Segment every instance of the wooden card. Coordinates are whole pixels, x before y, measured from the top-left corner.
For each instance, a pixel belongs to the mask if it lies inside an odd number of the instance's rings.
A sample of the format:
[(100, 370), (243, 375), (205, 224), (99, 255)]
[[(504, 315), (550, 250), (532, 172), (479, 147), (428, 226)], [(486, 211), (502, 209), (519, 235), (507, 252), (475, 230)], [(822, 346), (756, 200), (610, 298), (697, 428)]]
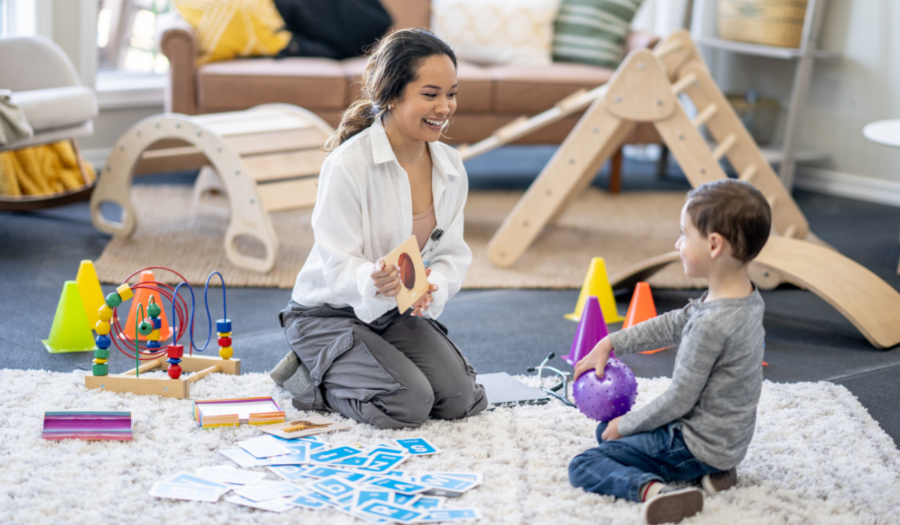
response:
[(386, 267), (396, 265), (400, 266), (401, 289), (396, 298), (398, 305), (399, 313), (404, 313), (421, 297), (426, 294), (429, 288), (429, 284), (425, 274), (425, 270), (415, 235), (413, 235), (384, 258)]
[(294, 439), (333, 431), (346, 429), (352, 427), (355, 423), (351, 421), (343, 422), (337, 422), (316, 414), (312, 414), (306, 416), (296, 417), (281, 423), (259, 427), (263, 432), (277, 436), (286, 439)]

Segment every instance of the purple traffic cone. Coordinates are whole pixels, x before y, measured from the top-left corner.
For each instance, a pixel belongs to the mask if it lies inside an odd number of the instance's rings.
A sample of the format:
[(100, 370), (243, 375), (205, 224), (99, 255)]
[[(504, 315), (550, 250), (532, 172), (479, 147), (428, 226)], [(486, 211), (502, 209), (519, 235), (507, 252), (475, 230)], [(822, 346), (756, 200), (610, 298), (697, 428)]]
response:
[(595, 296), (589, 296), (585, 303), (576, 334), (569, 354), (562, 358), (568, 363), (573, 366), (590, 352), (598, 342), (608, 335), (608, 330), (598, 298)]

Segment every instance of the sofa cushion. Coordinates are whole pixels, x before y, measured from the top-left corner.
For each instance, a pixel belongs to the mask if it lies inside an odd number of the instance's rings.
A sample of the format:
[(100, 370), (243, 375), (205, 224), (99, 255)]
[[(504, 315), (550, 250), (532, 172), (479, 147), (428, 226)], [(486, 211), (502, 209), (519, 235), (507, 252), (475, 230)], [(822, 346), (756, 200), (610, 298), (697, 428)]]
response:
[[(492, 108), (493, 81), (489, 70), (469, 63), (459, 62), (457, 70), (459, 85), (459, 95), (457, 111), (470, 112), (489, 112)], [(360, 78), (364, 70), (367, 59), (363, 57), (342, 61), (349, 85), (349, 97), (348, 102), (355, 100), (360, 96), (361, 90)]]
[(20, 108), (36, 134), (49, 130), (79, 125), (90, 121), (98, 115), (98, 109), (96, 100), (93, 90), (84, 86), (72, 86), (26, 91), (13, 92), (11, 96), (11, 102)]
[(567, 96), (581, 89), (592, 89), (606, 83), (615, 71), (591, 65), (568, 63), (554, 63), (547, 66), (495, 66), (488, 69), (494, 81), (494, 97), (493, 112), (510, 114), (534, 114), (548, 109)]
[(394, 21), (393, 30), (411, 27), (419, 27), (428, 29), (430, 24), (431, 4), (430, 0), (381, 0), (382, 4), (389, 13)]
[(198, 71), (198, 104), (207, 111), (220, 111), (242, 109), (265, 103), (288, 103), (309, 109), (344, 109), (346, 105), (348, 82), (341, 62), (319, 58), (289, 58), (281, 59), (261, 58), (226, 61), (202, 65)]

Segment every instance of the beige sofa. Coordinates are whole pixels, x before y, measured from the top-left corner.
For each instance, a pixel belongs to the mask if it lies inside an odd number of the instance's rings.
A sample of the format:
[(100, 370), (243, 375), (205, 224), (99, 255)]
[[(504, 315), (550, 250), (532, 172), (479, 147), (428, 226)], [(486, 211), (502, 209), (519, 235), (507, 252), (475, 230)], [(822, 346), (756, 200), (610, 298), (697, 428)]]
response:
[[(359, 91), (358, 80), (365, 63), (363, 57), (340, 61), (318, 58), (255, 58), (216, 62), (197, 67), (198, 41), (194, 29), (181, 18), (174, 16), (160, 23), (158, 34), (160, 48), (170, 61), (169, 83), (166, 95), (166, 110), (190, 115), (240, 110), (264, 103), (289, 103), (309, 109), (336, 127), (343, 111)], [(474, 143), (487, 137), (498, 128), (522, 115), (531, 116), (550, 108), (561, 99), (583, 88), (591, 89), (607, 82), (614, 70), (587, 65), (568, 63), (554, 63), (548, 66), (500, 66), (482, 67), (462, 62), (458, 66), (459, 100), (457, 112), (447, 133), (452, 143)], [(426, 0), (381, 0), (395, 21), (394, 28), (430, 26), (430, 2)], [(579, 113), (520, 139), (519, 143), (560, 143), (579, 118)], [(660, 139), (652, 125), (638, 125), (627, 143), (659, 143)], [(632, 32), (627, 39), (626, 50), (654, 46), (659, 38), (646, 33)]]

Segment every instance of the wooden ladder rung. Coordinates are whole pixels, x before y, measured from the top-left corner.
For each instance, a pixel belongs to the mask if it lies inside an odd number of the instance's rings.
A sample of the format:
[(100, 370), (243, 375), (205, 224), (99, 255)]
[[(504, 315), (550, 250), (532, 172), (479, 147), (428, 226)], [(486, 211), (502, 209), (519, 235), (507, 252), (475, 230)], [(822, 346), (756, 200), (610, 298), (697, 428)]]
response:
[(750, 182), (757, 173), (757, 168), (755, 164), (751, 164), (745, 169), (741, 172), (739, 176), (739, 180), (746, 182)]
[(696, 74), (693, 72), (691, 72), (686, 75), (678, 80), (672, 87), (672, 92), (676, 95), (680, 94), (685, 90), (693, 83), (697, 80)]
[(655, 52), (656, 56), (661, 59), (662, 59), (674, 52), (681, 50), (684, 46), (680, 43), (671, 44), (666, 46), (662, 49)]
[(499, 140), (504, 140), (514, 133), (518, 132), (520, 127), (524, 124), (528, 122), (528, 118), (524, 116), (521, 116), (496, 130), (492, 135)]
[(698, 128), (707, 122), (710, 118), (716, 114), (718, 110), (717, 106), (713, 102), (704, 108), (693, 120), (692, 122), (695, 128)]
[(795, 225), (789, 225), (785, 230), (782, 236), (785, 237), (789, 238), (793, 238), (795, 236), (797, 229)]
[(778, 197), (776, 196), (769, 196), (771, 197), (766, 197), (766, 199), (770, 207), (770, 208), (774, 209), (775, 205), (778, 201)]
[(712, 155), (716, 161), (720, 160), (735, 144), (737, 140), (736, 136), (732, 132), (732, 134), (727, 135), (725, 139), (717, 145), (717, 147), (713, 150)]

